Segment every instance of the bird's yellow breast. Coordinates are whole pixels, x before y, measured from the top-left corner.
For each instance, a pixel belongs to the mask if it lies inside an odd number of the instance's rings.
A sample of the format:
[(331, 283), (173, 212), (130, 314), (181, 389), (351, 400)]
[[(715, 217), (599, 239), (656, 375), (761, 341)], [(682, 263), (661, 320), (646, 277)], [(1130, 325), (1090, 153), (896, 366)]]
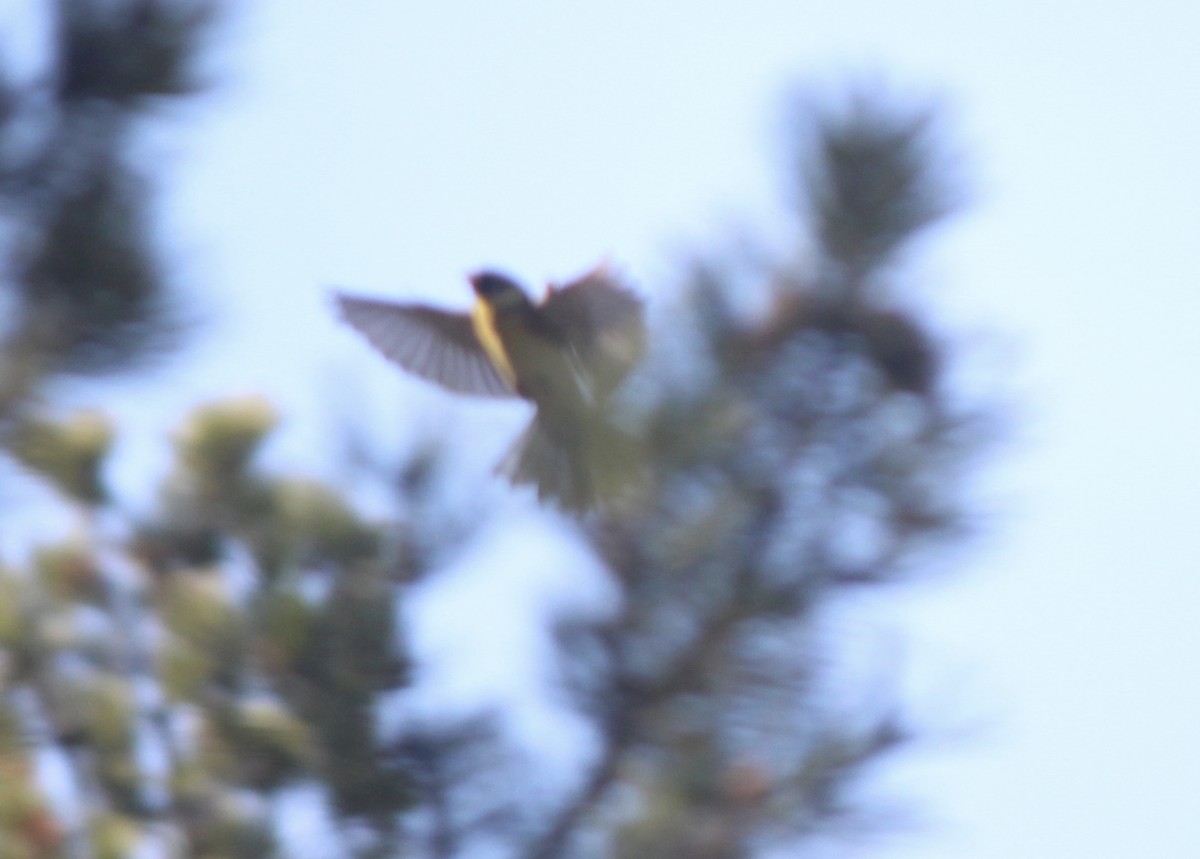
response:
[(502, 340), (497, 331), (494, 308), (487, 302), (481, 299), (474, 303), (470, 315), (474, 332), (488, 358), (505, 381), (515, 390), (517, 386), (516, 374)]

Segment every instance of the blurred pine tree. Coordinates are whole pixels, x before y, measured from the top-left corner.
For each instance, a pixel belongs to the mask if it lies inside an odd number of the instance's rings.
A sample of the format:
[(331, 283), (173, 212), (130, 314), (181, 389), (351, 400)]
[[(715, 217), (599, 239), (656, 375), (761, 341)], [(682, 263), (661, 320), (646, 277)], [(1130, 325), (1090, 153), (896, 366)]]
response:
[[(580, 519), (579, 538), (606, 565), (620, 593), (619, 609), (608, 618), (553, 617), (555, 670), (564, 700), (594, 726), (599, 747), (569, 792), (546, 797), (533, 782), (537, 769), (488, 714), (416, 724), (382, 737), (376, 713), (382, 699), (409, 685), (413, 671), (398, 618), (412, 580), (430, 575), (437, 549), (461, 540), (461, 522), (436, 503), (437, 448), (416, 454), (392, 481), (412, 517), (366, 522), (336, 488), (259, 469), (256, 455), (277, 424), (270, 404), (253, 398), (200, 407), (175, 434), (175, 459), (154, 512), (141, 522), (121, 515), (102, 479), (114, 432), (102, 415), (48, 416), (41, 394), (55, 375), (129, 370), (178, 341), (181, 315), (152, 246), (145, 180), (129, 161), (129, 133), (150, 104), (195, 91), (194, 58), (214, 11), (213, 2), (58, 0), (51, 111), (29, 118), (30, 87), (0, 80), (0, 195), (10, 256), (3, 285), (11, 322), (0, 327), (0, 452), (57, 490), (82, 523), (72, 540), (35, 551), (27, 569), (0, 566), (0, 857), (261, 857), (282, 855), (270, 809), (294, 785), (318, 786), (344, 855), (452, 857), (492, 849), (509, 856), (734, 857), (801, 851), (817, 835), (870, 821), (855, 802), (855, 784), (871, 765), (913, 735), (894, 700), (850, 712), (828, 700), (822, 612), (839, 593), (908, 577), (963, 531), (962, 475), (982, 442), (986, 420), (960, 406), (944, 375), (951, 355), (901, 290), (896, 266), (915, 237), (954, 208), (932, 114), (865, 91), (836, 106), (803, 110), (793, 185), (795, 253), (710, 253), (697, 256), (621, 417), (642, 432), (649, 450), (644, 485), (614, 509)], [(37, 762), (51, 757), (68, 770), (79, 803), (62, 803), (37, 776)], [(36, 120), (42, 145), (35, 153), (13, 142)]]

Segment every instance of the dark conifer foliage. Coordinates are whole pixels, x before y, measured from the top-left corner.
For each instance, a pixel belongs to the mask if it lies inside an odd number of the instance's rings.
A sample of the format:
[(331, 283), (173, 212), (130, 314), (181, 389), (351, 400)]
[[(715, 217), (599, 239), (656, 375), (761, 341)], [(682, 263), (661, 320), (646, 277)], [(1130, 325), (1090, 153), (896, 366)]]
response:
[[(644, 417), (653, 468), (645, 495), (626, 511), (588, 522), (588, 539), (620, 584), (623, 606), (617, 616), (600, 624), (561, 621), (562, 665), (572, 699), (598, 726), (601, 750), (573, 797), (555, 807), (522, 856), (590, 855), (581, 832), (604, 832), (604, 849), (621, 856), (742, 857), (773, 847), (801, 848), (809, 836), (864, 823), (870, 810), (855, 808), (853, 789), (870, 765), (913, 735), (897, 703), (864, 689), (875, 710), (847, 712), (831, 706), (823, 670), (829, 645), (819, 633), (824, 608), (850, 590), (897, 581), (920, 571), (930, 552), (962, 533), (961, 476), (981, 440), (979, 418), (961, 408), (942, 378), (947, 351), (892, 283), (888, 267), (900, 250), (950, 206), (929, 112), (863, 92), (843, 111), (808, 114), (797, 226), (815, 232), (815, 259), (699, 259), (685, 282), (679, 322), (689, 343), (684, 367), (667, 358), (648, 370), (656, 393)], [(739, 314), (735, 291), (752, 291), (770, 309), (762, 314)], [(623, 808), (631, 785), (640, 803)]]
[(15, 396), (33, 375), (44, 373), (102, 374), (144, 364), (178, 342), (184, 320), (159, 255), (145, 168), (133, 163), (132, 150), (137, 132), (157, 108), (199, 90), (198, 55), (216, 8), (209, 0), (59, 0), (52, 9), (56, 29), (42, 72), (30, 80), (0, 80), (0, 224), (9, 252), (0, 286), (8, 295), (5, 311), (11, 322), (0, 327), (7, 368), (0, 395)]

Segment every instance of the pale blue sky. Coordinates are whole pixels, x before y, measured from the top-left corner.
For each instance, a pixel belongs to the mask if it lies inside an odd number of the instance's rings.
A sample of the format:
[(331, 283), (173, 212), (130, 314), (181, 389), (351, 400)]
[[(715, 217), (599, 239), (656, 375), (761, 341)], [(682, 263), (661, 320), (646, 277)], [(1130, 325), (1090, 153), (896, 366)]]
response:
[[(518, 413), (448, 403), (381, 365), (331, 319), (325, 293), (333, 283), (384, 294), (466, 301), (463, 273), (485, 264), (499, 264), (533, 281), (569, 275), (611, 255), (650, 287), (670, 272), (674, 249), (715, 236), (740, 219), (777, 230), (783, 94), (793, 85), (834, 85), (857, 73), (877, 74), (904, 90), (944, 95), (975, 191), (973, 208), (931, 240), (912, 269), (921, 297), (948, 325), (1000, 334), (1012, 348), (991, 366), (1016, 407), (1014, 439), (995, 461), (985, 492), (993, 525), (956, 579), (871, 606), (872, 621), (911, 640), (912, 685), (988, 726), (976, 738), (905, 759), (885, 776), (890, 789), (917, 798), (935, 826), (863, 852), (888, 859), (1185, 856), (1200, 842), (1199, 580), (1193, 527), (1200, 515), (1200, 419), (1194, 374), (1199, 365), (1200, 213), (1200, 7), (1186, 2), (768, 2), (590, 2), (302, 3), (267, 0), (242, 6), (215, 58), (220, 85), (170, 150), (168, 220), (188, 282), (205, 294), (218, 320), (177, 367), (118, 389), (132, 432), (125, 456), (164, 461), (163, 429), (198, 399), (261, 389), (282, 403), (290, 423), (275, 460), (320, 471), (311, 451), (328, 430), (315, 383), (355, 375), (381, 439), (400, 440), (415, 401), (450, 423), (519, 422)], [(146, 464), (120, 476), (129, 495), (145, 497)], [(477, 454), (481, 472), (506, 439)]]

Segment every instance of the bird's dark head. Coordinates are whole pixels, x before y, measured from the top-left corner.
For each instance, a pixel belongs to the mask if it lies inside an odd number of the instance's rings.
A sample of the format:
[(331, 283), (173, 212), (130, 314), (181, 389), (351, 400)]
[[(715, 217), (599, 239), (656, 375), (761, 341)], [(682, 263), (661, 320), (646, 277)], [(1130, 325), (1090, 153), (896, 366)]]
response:
[(506, 309), (528, 304), (528, 298), (519, 285), (513, 280), (507, 276), (494, 271), (486, 270), (473, 274), (470, 278), (470, 282), (478, 297), (496, 309)]

